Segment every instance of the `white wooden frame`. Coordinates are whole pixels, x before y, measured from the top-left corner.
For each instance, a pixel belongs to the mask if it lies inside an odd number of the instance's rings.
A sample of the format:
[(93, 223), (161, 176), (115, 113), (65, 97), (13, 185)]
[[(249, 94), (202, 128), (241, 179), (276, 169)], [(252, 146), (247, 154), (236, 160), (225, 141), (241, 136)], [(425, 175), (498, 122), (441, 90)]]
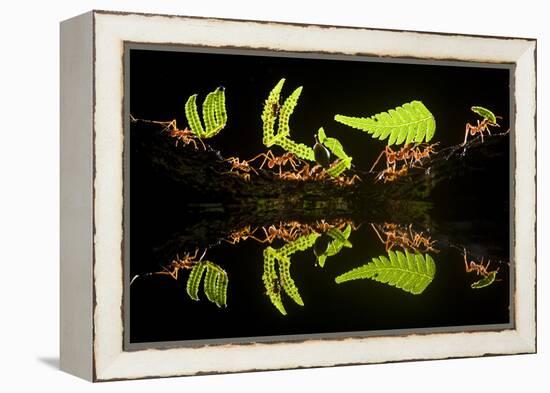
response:
[[(303, 25), (94, 11), (61, 23), (61, 350), (61, 369), (92, 381), (305, 367), (505, 354), (532, 353), (536, 351), (536, 247), (536, 41), (532, 39), (501, 38), (309, 25)], [(210, 345), (200, 347), (123, 351), (123, 290), (123, 57), (125, 42), (245, 48), (306, 52), (323, 52), (437, 60), (451, 60), (515, 64), (515, 130), (514, 217), (513, 256), (515, 261), (514, 328), (498, 331), (447, 333), (399, 336), (335, 339), (314, 339), (300, 342)]]

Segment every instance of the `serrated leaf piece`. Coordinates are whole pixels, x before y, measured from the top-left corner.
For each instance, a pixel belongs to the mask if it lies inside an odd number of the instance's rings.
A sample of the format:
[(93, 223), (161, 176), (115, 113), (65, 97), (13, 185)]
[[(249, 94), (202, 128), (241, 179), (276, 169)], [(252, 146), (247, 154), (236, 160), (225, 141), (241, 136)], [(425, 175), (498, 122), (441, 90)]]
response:
[(422, 293), (432, 281), (435, 275), (436, 269), (435, 263), (432, 257), (428, 254), (423, 255), (419, 253), (414, 254), (407, 251), (404, 253), (400, 251), (389, 251), (387, 256), (383, 255), (377, 258), (373, 258), (371, 262), (365, 265), (338, 276), (335, 280), (338, 284), (348, 281), (367, 278), (396, 287), (406, 292), (417, 295)]
[(199, 115), (197, 104), (197, 94), (191, 95), (188, 99), (185, 106), (185, 115), (190, 128), (197, 137), (206, 139), (211, 138), (219, 133), (225, 126), (227, 122), (227, 114), (225, 104), (225, 88), (219, 87), (214, 91), (209, 93), (204, 100), (202, 106), (202, 111), (204, 126)]
[(193, 267), (187, 281), (186, 288), (187, 293), (190, 298), (196, 301), (200, 300), (198, 294), (202, 277), (205, 275), (203, 289), (206, 296), (209, 301), (216, 304), (219, 307), (226, 307), (227, 303), (227, 299), (228, 277), (226, 272), (221, 267), (214, 263), (209, 261), (201, 261)]
[(374, 138), (381, 140), (387, 140), (388, 145), (408, 143), (417, 142), (415, 143), (429, 142), (434, 136), (436, 129), (436, 124), (434, 116), (421, 101), (416, 100), (393, 109), (368, 117), (354, 117), (337, 114), (334, 118), (336, 121), (348, 126), (368, 133)]
[(290, 256), (299, 251), (304, 251), (312, 247), (317, 239), (320, 235), (317, 233), (313, 233), (299, 237), (293, 241), (278, 249), (269, 246), (263, 251), (264, 265), (264, 269), (262, 279), (266, 292), (271, 302), (282, 315), (288, 315), (282, 301), (281, 292), (282, 289), (297, 305), (303, 306), (304, 304), (298, 289), (290, 273), (291, 261)]

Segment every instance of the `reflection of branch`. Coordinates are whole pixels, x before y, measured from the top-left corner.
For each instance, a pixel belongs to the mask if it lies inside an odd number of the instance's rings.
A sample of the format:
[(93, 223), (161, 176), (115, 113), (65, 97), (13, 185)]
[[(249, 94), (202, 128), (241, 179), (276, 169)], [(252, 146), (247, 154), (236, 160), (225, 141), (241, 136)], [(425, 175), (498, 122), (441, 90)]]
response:
[(328, 222), (324, 220), (319, 220), (313, 223), (302, 223), (298, 221), (282, 221), (277, 224), (273, 224), (268, 226), (255, 227), (253, 228), (249, 225), (243, 227), (230, 233), (227, 238), (222, 239), (231, 244), (235, 244), (245, 240), (250, 239), (260, 243), (266, 243), (270, 244), (278, 238), (286, 242), (292, 242), (300, 237), (314, 233), (328, 232), (332, 229), (337, 229), (341, 230), (348, 225), (354, 230), (357, 228), (351, 220), (335, 219)]
[(328, 257), (336, 255), (341, 251), (343, 247), (351, 248), (352, 244), (348, 239), (351, 233), (352, 227), (348, 224), (342, 232), (339, 228), (331, 228), (316, 241), (315, 244), (314, 252), (317, 257), (317, 261), (320, 267), (324, 267), (325, 262)]
[(354, 269), (338, 276), (335, 280), (338, 284), (348, 281), (367, 278), (396, 287), (412, 294), (421, 294), (432, 281), (436, 271), (435, 262), (429, 254), (425, 254), (396, 251), (389, 251), (387, 257), (383, 255), (373, 259), (370, 263)]

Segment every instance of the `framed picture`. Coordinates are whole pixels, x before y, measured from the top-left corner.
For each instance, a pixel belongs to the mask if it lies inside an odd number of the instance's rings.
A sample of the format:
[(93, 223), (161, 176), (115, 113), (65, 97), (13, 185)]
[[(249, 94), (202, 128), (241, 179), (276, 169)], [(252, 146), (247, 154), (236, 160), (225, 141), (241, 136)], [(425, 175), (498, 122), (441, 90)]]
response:
[(175, 376), (524, 353), (536, 352), (536, 43), (535, 39), (477, 36), (94, 11), (61, 23), (61, 369), (93, 381)]

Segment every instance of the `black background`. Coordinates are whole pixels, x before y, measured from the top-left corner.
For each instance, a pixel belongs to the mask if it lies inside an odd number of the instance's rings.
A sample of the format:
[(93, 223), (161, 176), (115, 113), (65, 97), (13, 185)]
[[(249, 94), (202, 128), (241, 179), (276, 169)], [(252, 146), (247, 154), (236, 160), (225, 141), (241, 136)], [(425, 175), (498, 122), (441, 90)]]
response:
[[(225, 86), (228, 115), (228, 127), (210, 142), (226, 156), (249, 158), (263, 151), (260, 113), (265, 98), (281, 77), (287, 78), (282, 96), (286, 98), (298, 85), (304, 88), (297, 107), (291, 118), (292, 138), (297, 141), (313, 145), (313, 135), (321, 125), (328, 135), (339, 139), (358, 168), (368, 169), (384, 144), (334, 121), (334, 115), (368, 116), (416, 100), (421, 100), (436, 118), (437, 130), (434, 138), (442, 147), (460, 143), (464, 137), (464, 124), (478, 119), (470, 110), (471, 105), (485, 106), (504, 118), (501, 123), (503, 131), (509, 127), (510, 70), (504, 69), (439, 65), (402, 64), (375, 62), (197, 53), (131, 49), (130, 54), (130, 112), (134, 117), (155, 120), (177, 120), (179, 128), (185, 128), (184, 104), (189, 96), (198, 92), (200, 104), (207, 93), (219, 86)], [(312, 251), (296, 254), (292, 259), (291, 272), (304, 300), (305, 307), (295, 306), (288, 297), (283, 301), (290, 315), (282, 316), (270, 303), (262, 284), (262, 246), (249, 241), (235, 246), (223, 245), (208, 251), (208, 258), (222, 266), (229, 274), (228, 309), (220, 310), (206, 301), (192, 302), (185, 292), (185, 276), (176, 281), (165, 275), (141, 279), (131, 286), (130, 342), (141, 342), (314, 333), (505, 323), (509, 320), (509, 283), (507, 279), (475, 292), (468, 287), (476, 278), (465, 273), (462, 257), (458, 251), (448, 247), (434, 257), (437, 265), (436, 278), (422, 295), (415, 296), (370, 280), (335, 285), (333, 277), (384, 253), (383, 247), (365, 227), (351, 236), (354, 247), (328, 260), (324, 270), (314, 266)], [(171, 220), (170, 211), (185, 201), (185, 195), (166, 195), (166, 205), (151, 204), (156, 190), (148, 187), (147, 163), (131, 150), (131, 218), (130, 275), (160, 267), (162, 261), (152, 261), (152, 249), (161, 245), (178, 227), (186, 225), (185, 220)], [(434, 201), (434, 220), (459, 222), (463, 232), (471, 236), (478, 254), (495, 253), (504, 258), (508, 257), (508, 210), (499, 208), (480, 218), (479, 209), (447, 197)], [(489, 196), (479, 194), (474, 198), (508, 203), (508, 156), (500, 169), (461, 187), (465, 194), (474, 194), (480, 185), (499, 191)], [(503, 278), (508, 271), (503, 264)]]

